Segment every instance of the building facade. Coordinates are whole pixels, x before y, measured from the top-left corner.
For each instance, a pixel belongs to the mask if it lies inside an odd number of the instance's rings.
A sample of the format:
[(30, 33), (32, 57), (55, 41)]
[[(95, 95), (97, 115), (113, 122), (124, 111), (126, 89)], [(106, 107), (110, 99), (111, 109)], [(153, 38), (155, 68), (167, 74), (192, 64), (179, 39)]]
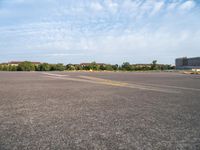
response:
[[(23, 62), (24, 61), (10, 61), (12, 62), (8, 62), (8, 65), (14, 66), (18, 66), (19, 64)], [(33, 64), (37, 66), (41, 64), (40, 62), (30, 62)]]
[(182, 57), (184, 58), (177, 58), (175, 62), (176, 66), (176, 69), (200, 69), (200, 57), (196, 57), (192, 58)]

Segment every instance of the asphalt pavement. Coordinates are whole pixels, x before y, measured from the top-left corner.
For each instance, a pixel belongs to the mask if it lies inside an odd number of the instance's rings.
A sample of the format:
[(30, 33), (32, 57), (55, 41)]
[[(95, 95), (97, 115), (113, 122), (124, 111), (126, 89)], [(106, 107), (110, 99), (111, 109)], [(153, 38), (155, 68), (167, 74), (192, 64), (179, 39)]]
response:
[(104, 150), (108, 149), (155, 150), (163, 150), (167, 149), (172, 150), (180, 149), (195, 150), (200, 150), (200, 75), (188, 75), (170, 72), (0, 72), (0, 150), (12, 150), (57, 149), (65, 150), (68, 149), (100, 149)]

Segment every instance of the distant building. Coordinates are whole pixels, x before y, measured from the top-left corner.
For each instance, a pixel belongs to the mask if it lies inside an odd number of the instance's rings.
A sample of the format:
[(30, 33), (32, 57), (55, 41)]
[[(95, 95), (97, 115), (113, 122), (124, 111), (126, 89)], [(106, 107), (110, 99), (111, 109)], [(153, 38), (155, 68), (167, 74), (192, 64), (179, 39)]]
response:
[[(12, 62), (8, 62), (8, 65), (14, 66), (18, 66), (19, 64), (23, 62), (24, 61), (10, 61)], [(38, 62), (30, 62), (35, 65), (40, 65), (42, 63)]]
[(175, 60), (176, 68), (177, 69), (200, 69), (200, 57), (196, 57), (192, 58), (182, 57), (184, 58), (178, 58)]

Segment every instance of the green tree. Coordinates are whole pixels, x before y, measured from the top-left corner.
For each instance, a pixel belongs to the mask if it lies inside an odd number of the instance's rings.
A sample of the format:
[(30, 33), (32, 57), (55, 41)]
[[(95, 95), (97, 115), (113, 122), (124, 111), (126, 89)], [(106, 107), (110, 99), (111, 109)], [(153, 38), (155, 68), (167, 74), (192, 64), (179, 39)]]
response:
[(117, 65), (119, 64), (114, 64), (116, 65), (112, 65), (113, 70), (117, 71), (119, 66)]
[(100, 65), (99, 69), (102, 70), (106, 70), (106, 69), (105, 65), (101, 64), (103, 65)]
[(3, 65), (3, 66), (2, 70), (5, 71), (9, 71), (9, 69), (8, 65)]
[(122, 70), (131, 71), (132, 71), (132, 67), (129, 62), (124, 62), (122, 65)]
[(50, 65), (48, 63), (44, 63), (39, 65), (39, 70), (42, 71), (49, 71), (50, 69)]
[(77, 70), (83, 70), (83, 67), (80, 65), (74, 65), (76, 71)]
[(151, 70), (156, 70), (157, 68), (157, 60), (153, 60), (153, 61), (151, 65)]
[(56, 69), (56, 64), (50, 64), (50, 71), (55, 71)]
[(76, 70), (76, 68), (73, 64), (69, 64), (67, 65), (66, 65), (65, 69), (68, 70)]
[(111, 71), (113, 71), (113, 69), (112, 65), (106, 65), (106, 70)]
[(12, 65), (8, 65), (8, 70), (11, 71), (12, 71)]
[(65, 70), (65, 66), (64, 65), (60, 63), (61, 64), (56, 64), (56, 70), (59, 71), (64, 71)]
[(18, 71), (35, 71), (35, 67), (34, 64), (30, 63), (32, 62), (25, 61), (25, 62), (20, 63), (17, 68)]
[(90, 70), (92, 68), (88, 65), (84, 66), (83, 65), (83, 70)]
[(99, 70), (99, 66), (97, 65), (95, 61), (90, 64), (90, 69), (95, 70)]
[(9, 70), (10, 71), (17, 71), (17, 66), (14, 66), (10, 65), (8, 66)]
[(17, 71), (17, 66), (12, 66), (12, 71)]

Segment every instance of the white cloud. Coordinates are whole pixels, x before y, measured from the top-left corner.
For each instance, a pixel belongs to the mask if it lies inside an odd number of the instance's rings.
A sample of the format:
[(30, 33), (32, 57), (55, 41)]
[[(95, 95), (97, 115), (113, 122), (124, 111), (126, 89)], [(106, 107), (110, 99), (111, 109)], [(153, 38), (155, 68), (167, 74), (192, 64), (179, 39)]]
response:
[(117, 3), (112, 0), (106, 0), (105, 3), (109, 11), (113, 13), (116, 13), (118, 8), (118, 3)]
[(163, 7), (165, 3), (163, 2), (156, 2), (154, 5), (154, 7), (151, 13), (151, 15), (154, 15), (160, 11)]
[[(196, 49), (194, 48), (198, 45), (199, 35), (200, 34), (195, 34), (191, 32), (185, 31), (183, 32), (179, 32), (175, 34), (173, 32), (169, 33), (169, 31), (163, 31), (162, 29), (152, 33), (150, 31), (146, 31), (146, 33), (143, 31), (131, 32), (128, 34), (123, 34), (120, 36), (116, 36), (110, 35), (108, 34), (97, 37), (95, 39), (91, 37), (87, 39), (89, 44), (87, 45), (88, 47), (87, 53), (91, 56), (96, 55), (106, 56), (110, 56), (114, 59), (117, 57), (121, 58), (126, 56), (137, 62), (140, 58), (144, 58), (145, 59), (140, 62), (144, 61), (149, 62), (145, 60), (151, 60), (160, 58), (158, 62), (165, 62), (161, 59), (165, 58), (170, 57), (174, 58), (178, 56), (184, 55), (188, 55), (190, 53), (187, 48), (192, 49)], [(79, 45), (81, 50), (83, 45)], [(191, 45), (195, 45), (196, 46), (191, 46)]]
[[(74, 1), (74, 0), (61, 1), (45, 0), (38, 5), (39, 0), (34, 0), (38, 2), (31, 3), (29, 10), (25, 4), (23, 11), (22, 6), (13, 9), (14, 6), (5, 8), (0, 13), (0, 17), (2, 24), (0, 22), (0, 51), (13, 50), (23, 53), (29, 51), (41, 53), (42, 52), (51, 58), (56, 57), (62, 58), (70, 56), (78, 57), (87, 53), (97, 57), (99, 54), (112, 56), (119, 55), (118, 59), (123, 56), (127, 55), (131, 58), (137, 57), (150, 57), (149, 54), (151, 54), (151, 59), (157, 55), (178, 55), (182, 54), (185, 55), (193, 51), (193, 52), (199, 48), (198, 44), (200, 35), (199, 27), (200, 23), (198, 17), (199, 13), (178, 13), (184, 10), (189, 10), (195, 7), (195, 2), (191, 0), (184, 1), (180, 0), (173, 0), (169, 2), (162, 0), (126, 0), (122, 1), (116, 0), (97, 0), (93, 1), (81, 0)], [(9, 12), (13, 19), (13, 20), (4, 16)], [(27, 14), (28, 19), (18, 14)], [(167, 16), (170, 11), (172, 15)], [(23, 0), (15, 0), (19, 2)], [(197, 34), (194, 34), (194, 30)]]
[(167, 10), (169, 10), (170, 11), (175, 9), (178, 5), (180, 3), (176, 2), (174, 2), (169, 4), (168, 3)]
[(183, 10), (189, 10), (193, 8), (194, 6), (195, 8), (196, 3), (192, 0), (187, 0), (187, 1), (180, 5), (180, 9)]
[(98, 2), (92, 2), (91, 4), (91, 8), (96, 11), (100, 11), (103, 10), (103, 6)]

